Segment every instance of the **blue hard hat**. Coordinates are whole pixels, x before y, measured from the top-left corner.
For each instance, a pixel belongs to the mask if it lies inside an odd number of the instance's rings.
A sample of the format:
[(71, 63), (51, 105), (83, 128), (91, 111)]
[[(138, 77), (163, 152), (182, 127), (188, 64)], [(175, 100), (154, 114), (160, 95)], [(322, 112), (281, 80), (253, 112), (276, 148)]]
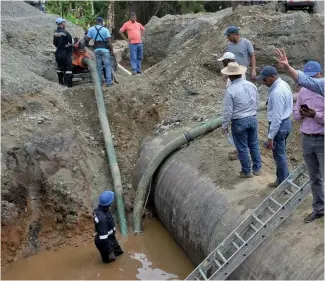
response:
[(273, 66), (267, 65), (269, 66), (265, 66), (260, 73), (261, 74), (256, 77), (256, 80), (260, 80), (261, 81), (265, 79), (266, 77), (273, 76), (277, 75), (277, 70)]
[(304, 73), (309, 76), (312, 77), (316, 75), (317, 73), (322, 72), (321, 66), (318, 62), (314, 61), (308, 61), (304, 66)]
[(64, 19), (60, 17), (61, 18), (57, 18), (55, 22), (57, 23), (55, 24), (59, 24), (58, 25), (62, 23), (62, 22), (66, 22), (66, 20), (64, 20)]
[(104, 19), (101, 17), (97, 17), (96, 20), (96, 22), (104, 22)]
[(111, 191), (104, 191), (99, 197), (99, 205), (102, 206), (106, 207), (110, 205), (111, 205), (114, 200), (115, 193)]

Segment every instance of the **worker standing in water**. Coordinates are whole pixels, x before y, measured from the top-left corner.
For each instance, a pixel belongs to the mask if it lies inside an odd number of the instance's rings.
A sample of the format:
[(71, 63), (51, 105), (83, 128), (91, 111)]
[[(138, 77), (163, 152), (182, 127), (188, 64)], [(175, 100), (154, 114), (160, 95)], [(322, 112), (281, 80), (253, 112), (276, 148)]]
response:
[(59, 84), (65, 85), (72, 88), (72, 53), (73, 47), (72, 40), (72, 36), (66, 31), (65, 26), (66, 21), (62, 18), (57, 18), (56, 23), (58, 26), (54, 33), (53, 38), (53, 43), (56, 48), (55, 57), (57, 64), (57, 72)]
[[(132, 11), (130, 15), (130, 19), (128, 22), (124, 23), (119, 32), (123, 39), (124, 39), (129, 42), (130, 56), (130, 61), (133, 75), (140, 74), (142, 73), (141, 64), (142, 64), (143, 54), (143, 47), (142, 40), (141, 38), (145, 29), (141, 24), (136, 21), (136, 14)], [(127, 32), (128, 37), (127, 39), (123, 32)]]
[(102, 262), (107, 263), (115, 261), (116, 257), (124, 253), (116, 239), (115, 235), (116, 231), (115, 224), (113, 217), (109, 210), (111, 205), (114, 200), (114, 192), (108, 191), (104, 191), (99, 197), (99, 203), (98, 207), (94, 210), (94, 214), (95, 230), (97, 233), (95, 237), (95, 244), (102, 257)]

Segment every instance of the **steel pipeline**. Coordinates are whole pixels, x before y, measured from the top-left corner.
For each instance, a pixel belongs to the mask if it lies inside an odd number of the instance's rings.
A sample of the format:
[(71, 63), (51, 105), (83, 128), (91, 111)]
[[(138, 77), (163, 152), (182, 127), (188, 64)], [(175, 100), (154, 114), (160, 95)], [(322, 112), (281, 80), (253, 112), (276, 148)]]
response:
[[(155, 155), (149, 162), (146, 169), (142, 175), (139, 183), (137, 187), (134, 204), (133, 217), (133, 234), (138, 234), (143, 232), (142, 227), (142, 218), (145, 200), (148, 192), (148, 187), (151, 180), (154, 174), (163, 161), (172, 153), (183, 145), (188, 143), (201, 136), (203, 136), (212, 131), (218, 128), (222, 125), (222, 117), (215, 119), (211, 120), (200, 126), (186, 132), (170, 142), (155, 154)], [(259, 103), (258, 111), (265, 110), (267, 107), (265, 103)], [(292, 99), (296, 100), (295, 95)]]

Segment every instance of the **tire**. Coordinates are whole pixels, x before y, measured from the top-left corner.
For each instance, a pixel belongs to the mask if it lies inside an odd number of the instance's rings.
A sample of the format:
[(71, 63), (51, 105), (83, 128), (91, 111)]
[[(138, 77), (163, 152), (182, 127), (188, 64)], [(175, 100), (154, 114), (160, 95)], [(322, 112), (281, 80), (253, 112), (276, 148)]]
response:
[(278, 5), (277, 10), (281, 13), (286, 13), (288, 9), (287, 10), (287, 5), (286, 4), (282, 2), (278, 2)]

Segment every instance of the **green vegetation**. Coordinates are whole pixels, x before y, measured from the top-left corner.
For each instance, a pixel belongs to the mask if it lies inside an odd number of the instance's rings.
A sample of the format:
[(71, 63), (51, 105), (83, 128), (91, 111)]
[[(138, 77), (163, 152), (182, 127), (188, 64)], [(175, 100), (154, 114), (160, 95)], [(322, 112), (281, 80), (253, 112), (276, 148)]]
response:
[[(129, 12), (132, 11), (136, 12), (138, 21), (145, 25), (150, 19), (153, 16), (163, 17), (167, 14), (179, 14), (205, 12), (205, 11), (214, 12), (227, 6), (226, 1), (145, 1), (48, 1), (46, 8), (48, 13), (57, 14), (78, 25), (86, 29), (92, 24), (97, 16), (103, 17), (111, 27), (115, 27), (119, 28), (128, 18)], [(113, 20), (113, 23), (109, 22)]]

